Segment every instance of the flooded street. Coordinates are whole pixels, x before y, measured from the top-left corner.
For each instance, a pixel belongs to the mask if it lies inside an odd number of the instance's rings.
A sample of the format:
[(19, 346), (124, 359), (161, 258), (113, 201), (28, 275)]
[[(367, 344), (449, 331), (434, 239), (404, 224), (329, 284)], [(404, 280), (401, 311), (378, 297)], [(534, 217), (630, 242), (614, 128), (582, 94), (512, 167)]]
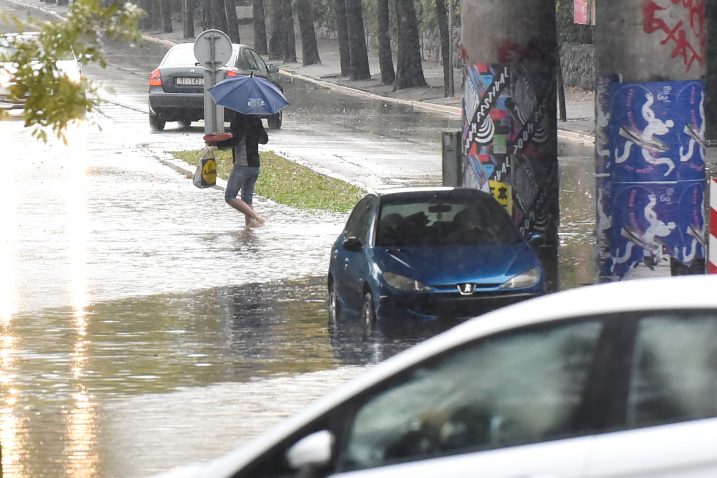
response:
[[(71, 129), (67, 147), (54, 139), (45, 145), (34, 140), (19, 120), (0, 122), (0, 140), (23, 159), (5, 163), (5, 180), (0, 192), (0, 435), (3, 477), (139, 477), (213, 457), (232, 449), (370, 366), (426, 337), (422, 332), (363, 341), (350, 329), (330, 330), (327, 324), (325, 278), (331, 244), (343, 226), (347, 215), (299, 211), (256, 197), (255, 206), (269, 221), (266, 227), (246, 231), (239, 215), (225, 204), (221, 189), (197, 190), (186, 176), (167, 166), (168, 151), (201, 147), (202, 124), (183, 130), (171, 122), (163, 133), (150, 132), (146, 111), (147, 68), (160, 60), (162, 49), (149, 49), (140, 55), (113, 49), (110, 68), (87, 73), (115, 90), (111, 99), (93, 119), (102, 129), (86, 124)], [(299, 82), (287, 82), (287, 94), (293, 100), (280, 131), (269, 131), (270, 147), (316, 169), (369, 188), (391, 185), (440, 183), (440, 132), (458, 129), (459, 120), (448, 115), (416, 112), (407, 107), (339, 95)], [(563, 144), (561, 152), (561, 245), (559, 263), (561, 289), (592, 282), (592, 233), (594, 225), (592, 145)]]
[(35, 142), (17, 120), (2, 123), (3, 140), (26, 158), (22, 168), (14, 161), (7, 170), (9, 187), (2, 188), (2, 248), (0, 253), (2, 401), (0, 421), (4, 476), (145, 476), (197, 460), (207, 459), (235, 447), (364, 369), (416, 341), (403, 337), (366, 343), (327, 328), (324, 283), (329, 247), (345, 222), (345, 215), (297, 211), (257, 197), (256, 206), (271, 219), (267, 227), (246, 231), (239, 218), (224, 202), (222, 190), (197, 190), (186, 177), (147, 155), (142, 145), (151, 134), (121, 128), (107, 116), (96, 117), (103, 133), (84, 125), (72, 130), (68, 147), (54, 140), (47, 145)]
[[(3, 138), (27, 157), (23, 167), (7, 170), (10, 187), (2, 188), (2, 245), (0, 252), (2, 403), (0, 421), (4, 476), (144, 476), (190, 460), (206, 459), (241, 442), (358, 371), (356, 354), (343, 354), (330, 342), (326, 321), (323, 277), (329, 246), (340, 229), (343, 216), (300, 212), (259, 199), (257, 205), (272, 219), (268, 227), (246, 231), (224, 202), (221, 190), (198, 190), (182, 175), (129, 147), (120, 155), (96, 135), (76, 131), (67, 148), (56, 142), (45, 146), (31, 140), (18, 121), (2, 123)], [(305, 375), (314, 376), (307, 384), (287, 395), (285, 384)], [(154, 441), (165, 432), (181, 438)], [(277, 407), (256, 414), (268, 401)], [(163, 410), (162, 425), (157, 427), (157, 410)], [(186, 396), (205, 396), (202, 400), (186, 402)], [(247, 383), (229, 386), (225, 394), (222, 383)], [(208, 409), (202, 403), (217, 401)]]

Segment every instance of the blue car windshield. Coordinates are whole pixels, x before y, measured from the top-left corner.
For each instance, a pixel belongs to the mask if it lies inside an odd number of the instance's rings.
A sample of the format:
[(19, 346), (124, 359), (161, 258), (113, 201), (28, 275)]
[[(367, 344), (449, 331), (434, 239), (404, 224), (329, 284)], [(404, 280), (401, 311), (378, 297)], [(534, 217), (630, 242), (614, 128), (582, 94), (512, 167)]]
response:
[(445, 200), (408, 200), (384, 202), (381, 208), (376, 231), (375, 246), (422, 246), (445, 245), (488, 245), (513, 244), (521, 240), (506, 211), (490, 198), (480, 200), (459, 198)]

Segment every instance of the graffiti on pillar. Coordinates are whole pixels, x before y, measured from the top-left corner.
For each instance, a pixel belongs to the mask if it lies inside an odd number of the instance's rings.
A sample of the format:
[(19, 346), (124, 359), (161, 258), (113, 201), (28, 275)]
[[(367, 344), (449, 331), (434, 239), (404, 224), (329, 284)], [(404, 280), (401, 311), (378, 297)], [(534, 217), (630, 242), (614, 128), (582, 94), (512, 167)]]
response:
[(556, 223), (549, 211), (557, 211), (557, 198), (548, 185), (557, 184), (557, 168), (550, 162), (555, 159), (555, 144), (550, 139), (550, 122), (553, 118), (548, 105), (555, 104), (555, 96), (544, 93), (549, 90), (547, 84), (541, 84), (525, 65), (497, 65), (475, 64), (466, 67), (468, 79), (465, 83), (463, 129), (465, 168), (464, 184), (489, 192), (511, 213), (516, 224), (524, 234), (533, 231), (546, 231)]
[(489, 181), (493, 180), (495, 185), (502, 184), (510, 168), (508, 153), (508, 135), (512, 129), (510, 111), (507, 105), (509, 98), (507, 92), (510, 79), (510, 67), (503, 65), (485, 65), (477, 64), (468, 68), (463, 101), (464, 105), (463, 131), (464, 151), (468, 166), (464, 183), (485, 191), (490, 191)]
[(598, 257), (601, 280), (619, 280), (637, 275), (640, 269), (656, 270), (661, 267), (669, 267), (671, 259), (688, 266), (696, 259), (704, 259), (705, 250), (704, 189), (705, 170), (704, 155), (704, 87), (701, 81), (687, 81), (626, 84), (602, 80), (598, 83), (596, 145)]
[(685, 66), (685, 70), (689, 72), (696, 62), (700, 66), (704, 65), (705, 28), (703, 0), (643, 0), (643, 29), (646, 34), (659, 34), (661, 38), (661, 44), (671, 48), (671, 58), (681, 58)]

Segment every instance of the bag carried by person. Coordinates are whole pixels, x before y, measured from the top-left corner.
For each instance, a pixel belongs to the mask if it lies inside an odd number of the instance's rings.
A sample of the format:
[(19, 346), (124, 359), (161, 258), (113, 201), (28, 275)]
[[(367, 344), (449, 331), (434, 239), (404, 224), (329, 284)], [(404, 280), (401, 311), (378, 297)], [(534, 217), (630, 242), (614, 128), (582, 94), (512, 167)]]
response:
[(214, 154), (214, 148), (208, 146), (203, 149), (196, 169), (193, 180), (194, 185), (199, 188), (206, 188), (216, 186), (216, 174), (217, 176), (216, 162)]

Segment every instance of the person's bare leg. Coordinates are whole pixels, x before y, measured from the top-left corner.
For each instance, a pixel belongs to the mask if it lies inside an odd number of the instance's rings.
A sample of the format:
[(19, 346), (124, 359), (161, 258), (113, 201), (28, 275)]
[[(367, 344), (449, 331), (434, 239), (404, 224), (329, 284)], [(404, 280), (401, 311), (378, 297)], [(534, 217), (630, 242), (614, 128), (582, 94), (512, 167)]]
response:
[(249, 204), (238, 198), (234, 198), (226, 201), (227, 203), (237, 210), (245, 215), (245, 221), (248, 226), (257, 225), (265, 225), (265, 219), (257, 214)]
[(264, 226), (267, 220), (262, 216), (258, 215), (254, 210), (252, 205), (246, 203), (251, 210), (254, 214), (254, 217), (249, 217), (245, 215), (245, 219), (247, 226), (254, 227)]

